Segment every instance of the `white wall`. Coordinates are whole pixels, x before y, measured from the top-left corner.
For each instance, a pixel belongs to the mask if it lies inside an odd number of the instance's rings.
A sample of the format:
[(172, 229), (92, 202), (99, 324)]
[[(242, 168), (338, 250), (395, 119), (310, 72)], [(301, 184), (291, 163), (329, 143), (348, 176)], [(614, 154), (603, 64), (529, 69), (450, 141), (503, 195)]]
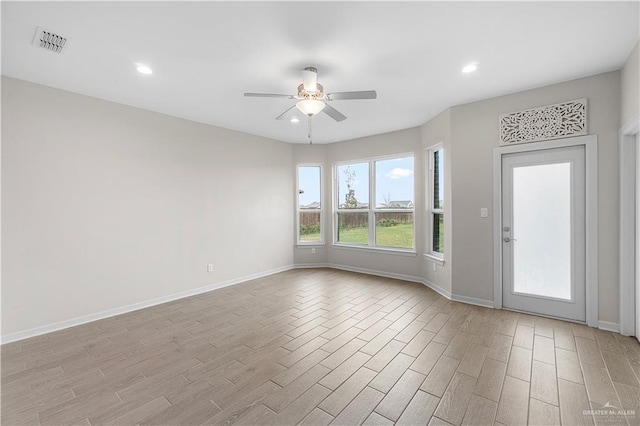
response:
[[(2, 336), (184, 291), (290, 266), (293, 258), (292, 148), (289, 144), (201, 124), (3, 77), (2, 82)], [(207, 263), (214, 263), (214, 273), (206, 273)]]
[(640, 94), (640, 42), (638, 42), (630, 54), (621, 71), (621, 116), (620, 125), (622, 126), (632, 119), (638, 116), (639, 112)]
[(480, 218), (480, 207), (492, 207), (492, 153), (499, 140), (498, 118), (500, 114), (582, 98), (588, 98), (588, 133), (598, 135), (599, 257), (599, 317), (601, 321), (618, 322), (618, 300), (619, 288), (618, 251), (619, 217), (617, 132), (620, 118), (620, 71), (603, 74), (459, 106), (453, 107), (451, 112), (452, 140), (452, 164), (451, 168), (453, 199), (453, 260), (452, 289), (455, 294), (489, 300), (493, 300), (492, 210), (488, 219)]

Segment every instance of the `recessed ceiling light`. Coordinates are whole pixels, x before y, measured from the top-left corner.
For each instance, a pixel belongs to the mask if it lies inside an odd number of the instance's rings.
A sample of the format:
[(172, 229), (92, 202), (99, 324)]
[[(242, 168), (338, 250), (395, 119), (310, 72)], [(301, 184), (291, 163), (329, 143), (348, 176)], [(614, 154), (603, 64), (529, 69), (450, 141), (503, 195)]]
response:
[(467, 65), (462, 68), (462, 72), (465, 73), (471, 73), (477, 70), (477, 63), (474, 62)]
[(300, 120), (296, 117), (292, 117), (290, 120), (290, 122), (294, 123), (298, 123), (299, 121)]
[(142, 74), (149, 75), (151, 75), (153, 72), (151, 68), (143, 64), (137, 64), (136, 66), (136, 70)]

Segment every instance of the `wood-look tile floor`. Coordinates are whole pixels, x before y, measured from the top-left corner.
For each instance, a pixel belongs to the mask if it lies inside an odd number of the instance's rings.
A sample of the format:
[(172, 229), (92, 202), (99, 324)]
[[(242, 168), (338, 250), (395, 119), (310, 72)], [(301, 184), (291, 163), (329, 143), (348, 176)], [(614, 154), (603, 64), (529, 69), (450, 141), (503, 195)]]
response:
[(409, 424), (413, 425), (626, 424), (640, 424), (640, 345), (635, 339), (566, 322), (452, 302), (419, 284), (328, 269), (289, 271), (220, 290), (2, 346), (2, 424), (93, 425), (292, 424)]

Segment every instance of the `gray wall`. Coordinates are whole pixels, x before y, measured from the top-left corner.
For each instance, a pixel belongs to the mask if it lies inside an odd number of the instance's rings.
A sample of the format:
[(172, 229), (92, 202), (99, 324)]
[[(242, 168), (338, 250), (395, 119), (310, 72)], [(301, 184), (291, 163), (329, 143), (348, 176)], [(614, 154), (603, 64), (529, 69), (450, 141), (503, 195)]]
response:
[(640, 42), (638, 42), (630, 54), (624, 66), (621, 71), (621, 115), (620, 126), (624, 125), (630, 120), (638, 116), (639, 112), (640, 92)]
[[(17, 332), (292, 265), (293, 256), (292, 173), (292, 147), (288, 144), (175, 118), (17, 80), (2, 77), (2, 335)], [(206, 273), (206, 264), (214, 263), (214, 272)]]
[[(365, 269), (426, 280), (448, 292), (451, 292), (452, 248), (451, 200), (450, 139), (451, 130), (450, 111), (446, 110), (422, 127), (368, 137), (327, 145), (297, 145), (293, 147), (294, 169), (299, 164), (322, 164), (324, 173), (323, 201), (325, 208), (324, 226), (325, 234), (325, 246), (316, 248), (316, 254), (312, 253), (311, 247), (299, 246), (294, 251), (294, 263), (299, 266), (323, 264), (331, 264), (354, 269)], [(365, 159), (406, 153), (414, 154), (415, 194), (415, 221), (416, 255), (408, 256), (381, 251), (343, 248), (332, 246), (332, 219), (331, 214), (333, 202), (332, 167), (334, 162)], [(425, 181), (426, 177), (426, 151), (429, 147), (442, 142), (445, 148), (445, 248), (445, 266), (437, 265), (434, 272), (432, 262), (424, 258), (427, 216), (424, 210), (426, 193)]]
[[(331, 264), (423, 279), (461, 297), (493, 300), (492, 215), (492, 151), (498, 144), (498, 118), (500, 114), (584, 97), (588, 98), (589, 133), (599, 135), (599, 320), (618, 322), (618, 194), (617, 131), (623, 114), (637, 114), (637, 104), (627, 94), (637, 92), (637, 45), (622, 73), (613, 72), (450, 108), (421, 127), (322, 146), (292, 145), (107, 102), (9, 78), (2, 78), (2, 215), (3, 219), (2, 298), (2, 331), (4, 335), (281, 268), (296, 264)], [(331, 245), (332, 163), (412, 152), (415, 156), (416, 256), (337, 248)], [(295, 247), (295, 166), (300, 163), (324, 163), (325, 246), (312, 255), (309, 247)], [(421, 256), (425, 249), (425, 149), (441, 141), (444, 145), (446, 166), (445, 237), (445, 265), (432, 270), (432, 263)], [(480, 207), (490, 207), (490, 218), (479, 218)], [(206, 263), (214, 263), (214, 273), (206, 273)]]
[[(492, 207), (492, 149), (498, 146), (498, 118), (500, 114), (582, 98), (588, 98), (588, 133), (598, 135), (599, 257), (599, 320), (618, 323), (618, 230), (619, 218), (617, 135), (620, 113), (620, 72), (617, 71), (464, 105), (453, 107), (451, 112), (452, 130), (452, 163), (451, 168), (453, 199), (452, 211), (453, 233), (453, 262), (452, 287), (453, 293), (488, 300), (493, 300)], [(490, 218), (480, 218), (480, 207), (490, 207)]]
[[(351, 161), (407, 153), (414, 153), (415, 194), (414, 205), (419, 206), (424, 206), (424, 186), (422, 182), (424, 158), (422, 154), (420, 132), (418, 127), (405, 130), (378, 135), (327, 145), (326, 158), (328, 170), (327, 179), (331, 173), (331, 165), (335, 162)], [(406, 256), (370, 250), (357, 250), (341, 248), (327, 245), (327, 261), (332, 264), (347, 266), (353, 268), (361, 268), (414, 277), (420, 277), (421, 271), (419, 256)], [(416, 209), (416, 215), (414, 222), (416, 239), (415, 243), (417, 254), (423, 253), (423, 240), (420, 236), (424, 235), (423, 221), (419, 219), (420, 209)], [(326, 206), (331, 206), (330, 201)]]
[[(332, 166), (334, 162), (366, 159), (397, 154), (412, 153), (414, 157), (415, 191), (415, 206), (421, 206), (424, 202), (424, 187), (422, 183), (424, 157), (421, 146), (421, 136), (419, 127), (405, 130), (362, 138), (344, 142), (318, 146), (298, 145), (293, 148), (294, 168), (299, 164), (310, 163), (323, 164), (323, 190), (323, 201), (325, 208), (324, 229), (325, 243), (324, 247), (316, 248), (316, 254), (312, 254), (310, 247), (299, 246), (294, 251), (294, 261), (296, 265), (330, 264), (355, 269), (365, 269), (412, 277), (421, 277), (421, 255), (406, 256), (371, 250), (348, 249), (332, 246), (332, 219), (331, 214), (333, 202), (332, 173)], [(424, 227), (419, 208), (415, 216), (416, 244), (417, 252), (422, 254)]]
[[(493, 180), (492, 149), (498, 146), (498, 118), (500, 114), (582, 98), (588, 98), (588, 133), (598, 135), (599, 147), (598, 167), (599, 213), (599, 319), (614, 323), (618, 321), (618, 193), (617, 132), (620, 114), (620, 72), (617, 71), (450, 108), (420, 128), (370, 137), (318, 147), (298, 146), (294, 148), (294, 162), (325, 162), (325, 228), (327, 240), (325, 248), (311, 256), (309, 247), (295, 249), (295, 263), (327, 263), (419, 277), (464, 299), (491, 302), (493, 298)], [(337, 161), (354, 160), (413, 151), (416, 159), (416, 258), (375, 252), (342, 249), (331, 246), (331, 164)], [(427, 148), (440, 142), (445, 146), (445, 264), (433, 270), (433, 263), (421, 256), (426, 248), (425, 178), (425, 153)], [(489, 208), (489, 218), (480, 218), (481, 207)]]

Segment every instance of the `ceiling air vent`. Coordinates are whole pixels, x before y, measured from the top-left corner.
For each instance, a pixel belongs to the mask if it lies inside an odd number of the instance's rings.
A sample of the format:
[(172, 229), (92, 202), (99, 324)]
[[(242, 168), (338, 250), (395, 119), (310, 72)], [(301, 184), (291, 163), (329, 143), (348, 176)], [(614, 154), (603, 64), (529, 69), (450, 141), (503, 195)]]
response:
[(69, 44), (70, 40), (66, 37), (54, 33), (48, 30), (38, 27), (32, 44), (39, 47), (52, 52), (57, 53), (62, 53)]

